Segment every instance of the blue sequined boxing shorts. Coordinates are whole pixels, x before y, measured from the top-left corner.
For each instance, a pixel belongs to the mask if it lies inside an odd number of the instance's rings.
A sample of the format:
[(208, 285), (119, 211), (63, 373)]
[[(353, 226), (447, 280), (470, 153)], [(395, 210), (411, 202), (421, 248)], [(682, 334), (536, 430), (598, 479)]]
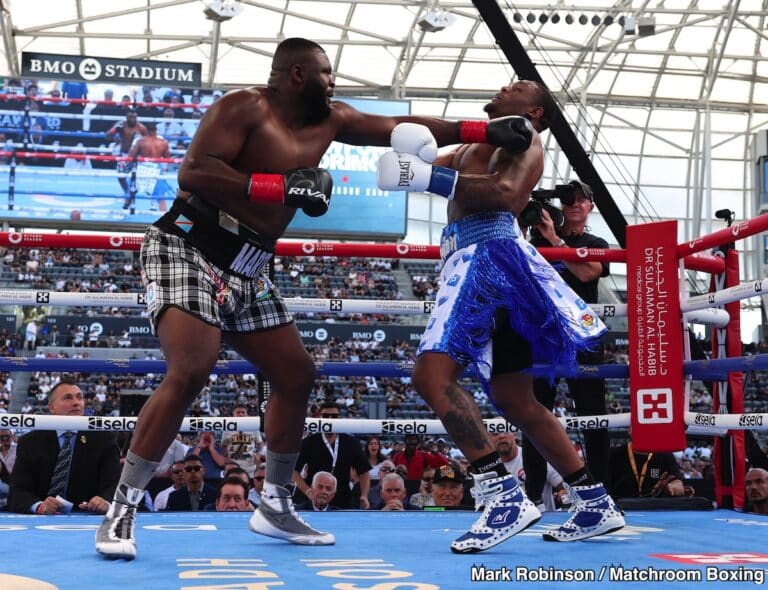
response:
[(530, 342), (534, 362), (548, 364), (553, 378), (557, 365), (566, 370), (576, 368), (576, 351), (592, 349), (607, 329), (594, 311), (570, 289), (554, 269), (522, 236), (514, 216), (507, 212), (485, 212), (470, 216), (445, 226), (441, 240), (441, 255), (443, 262), (435, 305), (420, 343), (418, 354), (433, 352), (445, 353), (461, 365), (476, 365), (481, 380), (486, 388), (491, 375), (493, 354), (492, 337), (496, 312), (500, 309), (507, 310), (510, 327)]

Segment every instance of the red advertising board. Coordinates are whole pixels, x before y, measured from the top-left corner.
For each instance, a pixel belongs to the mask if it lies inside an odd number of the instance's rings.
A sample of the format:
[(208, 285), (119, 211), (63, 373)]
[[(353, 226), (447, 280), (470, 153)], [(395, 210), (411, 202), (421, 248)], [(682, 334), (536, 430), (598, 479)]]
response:
[(628, 328), (630, 365), (630, 394), (632, 414), (632, 442), (635, 449), (642, 452), (670, 452), (685, 449), (682, 328), (680, 314), (677, 245), (677, 221), (665, 221), (627, 227)]

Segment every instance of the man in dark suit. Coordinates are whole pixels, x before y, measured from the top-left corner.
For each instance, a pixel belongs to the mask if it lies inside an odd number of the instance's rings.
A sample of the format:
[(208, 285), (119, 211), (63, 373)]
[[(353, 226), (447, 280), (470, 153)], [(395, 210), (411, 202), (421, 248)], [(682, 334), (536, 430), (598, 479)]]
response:
[(185, 458), (184, 467), (186, 484), (181, 488), (169, 494), (166, 511), (201, 511), (209, 504), (215, 503), (217, 498), (217, 489), (204, 482), (205, 470), (201, 459), (198, 455), (190, 454)]
[[(68, 506), (61, 498), (71, 502), (73, 510), (105, 514), (110, 506), (106, 498), (112, 498), (119, 478), (121, 466), (115, 435), (107, 432), (33, 431), (21, 437), (18, 442), (16, 463), (11, 476), (9, 510), (18, 513), (54, 514), (68, 511)], [(83, 393), (71, 377), (63, 376), (61, 380), (50, 392), (48, 398), (48, 408), (52, 415), (69, 415), (82, 416), (84, 412)], [(71, 459), (68, 466), (59, 459), (65, 454), (62, 447), (66, 443), (71, 445)]]

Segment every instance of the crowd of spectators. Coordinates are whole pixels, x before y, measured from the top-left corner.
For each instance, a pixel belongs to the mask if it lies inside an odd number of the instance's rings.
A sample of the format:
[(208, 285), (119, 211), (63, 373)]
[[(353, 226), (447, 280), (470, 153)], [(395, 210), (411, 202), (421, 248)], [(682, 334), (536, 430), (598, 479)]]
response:
[[(370, 473), (370, 490), (367, 496), (369, 509), (390, 510), (408, 510), (434, 506), (448, 508), (472, 508), (469, 490), (468, 462), (448, 439), (440, 437), (383, 435), (371, 437), (352, 437), (360, 447), (360, 458), (349, 482), (350, 492), (342, 497), (346, 506), (338, 505), (337, 477), (322, 469), (313, 471), (305, 465), (311, 475), (307, 481), (307, 500), (301, 506), (308, 510), (335, 509), (360, 505), (359, 471)], [(242, 437), (243, 433), (220, 436), (212, 432), (181, 433), (172, 448), (168, 468), (155, 479), (146, 502), (147, 509), (153, 509), (153, 498), (161, 491), (173, 487), (166, 497), (181, 490), (168, 505), (168, 509), (196, 510), (250, 510), (258, 501), (257, 482), (263, 483), (266, 443), (259, 435)], [(152, 390), (159, 379), (153, 375), (114, 375), (100, 374), (74, 374), (84, 394), (85, 415), (104, 414), (120, 415), (120, 393), (129, 390)], [(710, 440), (691, 438), (686, 449), (672, 455), (681, 488), (695, 493), (696, 489), (711, 489), (714, 476), (712, 461), (713, 448)], [(218, 415), (223, 403), (217, 411), (211, 400), (211, 386), (220, 385), (237, 396), (233, 405), (243, 409), (239, 416), (256, 414), (257, 389), (255, 375), (211, 376), (211, 383), (201, 393), (190, 415)], [(40, 411), (50, 391), (62, 377), (60, 373), (36, 372), (31, 375), (25, 414)], [(309, 407), (308, 415), (321, 418), (330, 406), (337, 408), (337, 416), (355, 416), (345, 402), (347, 395), (335, 388), (316, 392), (316, 402)], [(7, 441), (0, 440), (0, 464), (19, 434), (5, 430), (0, 433)], [(0, 398), (9, 399), (13, 384), (8, 375), (0, 375), (4, 384), (0, 391)], [(755, 471), (750, 492), (759, 503), (762, 484)], [(230, 477), (239, 475), (248, 482), (240, 494)], [(557, 493), (553, 500), (555, 506), (567, 508), (567, 498)], [(124, 433), (117, 439), (124, 454), (131, 436)], [(361, 397), (365, 395), (360, 387), (356, 393)], [(200, 496), (190, 502), (190, 494)], [(2, 488), (0, 484), (0, 506), (2, 502)], [(768, 449), (761, 449), (763, 458)], [(364, 380), (357, 385), (365, 386)]]
[(440, 263), (420, 263), (408, 262), (406, 267), (411, 279), (413, 292), (415, 297), (421, 300), (434, 300), (436, 294), (438, 289), (438, 282), (440, 270)]
[[(5, 251), (0, 277), (2, 286), (62, 292), (139, 293), (144, 291), (137, 254), (131, 252), (70, 249), (33, 248), (16, 248)], [(398, 260), (325, 257), (275, 257), (274, 280), (284, 297), (396, 300), (404, 299), (392, 271), (398, 267)], [(297, 315), (297, 319), (310, 319), (318, 321), (338, 321), (364, 323), (396, 323), (403, 320), (392, 314), (338, 314), (306, 313)], [(81, 317), (146, 315), (141, 308), (106, 307), (69, 307), (65, 313)], [(100, 345), (106, 345), (106, 333), (100, 340)], [(46, 341), (45, 334), (41, 334), (41, 342)]]
[[(134, 293), (143, 291), (139, 267), (134, 253), (37, 248), (7, 249), (0, 279), (4, 285), (68, 292)], [(402, 299), (393, 273), (398, 267), (398, 261), (325, 257), (275, 258), (275, 281), (287, 297)], [(424, 452), (445, 457), (449, 467), (424, 464), (429, 470), (419, 476), (393, 463), (393, 472), (383, 463), (406, 451), (405, 439), (382, 435), (377, 453), (366, 453), (373, 471), (385, 466), (382, 476), (400, 471), (404, 488), (393, 476), (382, 486), (377, 470), (370, 489), (376, 505), (388, 510), (426, 506), (435, 501), (430, 492), (434, 483), (440, 491), (440, 498), (459, 498), (456, 505), (463, 505), (468, 499), (457, 491), (467, 488), (466, 462), (458, 451), (444, 440), (429, 438), (418, 442)], [(317, 417), (324, 402), (337, 404), (343, 417), (369, 417), (373, 408), (383, 405), (386, 417), (427, 419), (436, 417), (416, 393), (408, 378), (323, 376), (315, 380), (307, 415)], [(49, 328), (43, 316), (28, 315), (16, 331), (0, 330), (0, 356), (12, 356), (23, 351), (40, 356), (87, 357), (89, 347), (111, 347), (136, 345), (127, 334), (89, 334), (78, 321), (69, 326)], [(231, 416), (239, 405), (247, 415), (258, 415), (259, 391), (256, 375), (212, 375), (189, 411), (190, 416)], [(75, 375), (84, 395), (85, 415), (121, 416), (121, 396), (126, 392), (151, 392), (161, 380), (157, 375), (92, 373)], [(413, 362), (416, 350), (409, 342), (397, 340), (390, 344), (352, 338), (344, 341), (331, 337), (325, 342), (306, 345), (317, 362)], [(713, 480), (712, 444), (694, 439), (686, 449), (674, 455), (680, 480)], [(61, 376), (53, 372), (31, 373), (21, 413), (45, 412), (47, 394)], [(417, 297), (428, 299), (433, 295), (436, 276), (434, 263), (406, 263)], [(765, 411), (767, 379), (755, 372), (745, 378), (746, 411)], [(627, 379), (608, 379), (608, 413), (626, 412), (629, 407), (629, 385)], [(75, 317), (124, 316), (142, 314), (139, 308), (70, 308), (64, 311)], [(251, 506), (259, 500), (253, 491), (260, 471), (263, 483), (263, 441), (259, 440), (251, 456), (248, 495)], [(712, 396), (703, 383), (694, 382), (691, 389), (691, 410), (712, 411)], [(560, 417), (574, 414), (565, 380), (559, 381), (554, 411)], [(6, 413), (13, 394), (19, 395), (9, 374), (0, 374), (0, 413)], [(463, 384), (478, 402), (485, 418), (497, 416), (478, 383), (468, 380)], [(316, 315), (307, 316), (314, 320), (372, 322), (392, 320), (397, 317)], [(626, 364), (629, 355), (625, 346), (605, 346), (605, 362)], [(244, 505), (230, 481), (220, 504), (229, 508)], [(330, 480), (323, 475), (316, 484), (323, 490), (320, 505), (333, 505)], [(200, 442), (197, 435), (182, 432), (178, 442), (192, 451)], [(45, 353), (39, 347), (49, 345), (74, 346), (75, 352)], [(746, 354), (768, 353), (768, 346), (745, 347)], [(217, 484), (226, 470), (207, 466)], [(220, 488), (217, 499), (209, 504), (216, 507), (223, 496)], [(230, 351), (222, 349), (221, 358), (232, 358)]]

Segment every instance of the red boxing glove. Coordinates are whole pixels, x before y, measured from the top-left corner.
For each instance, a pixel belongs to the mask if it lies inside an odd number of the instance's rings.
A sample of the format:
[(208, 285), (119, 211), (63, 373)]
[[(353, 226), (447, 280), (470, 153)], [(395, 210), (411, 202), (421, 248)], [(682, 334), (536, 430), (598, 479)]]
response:
[(481, 121), (459, 121), (459, 138), (462, 143), (484, 143), (500, 147), (513, 154), (524, 152), (530, 147), (534, 133), (534, 129), (527, 118), (519, 116), (507, 116), (494, 119), (487, 122)]

